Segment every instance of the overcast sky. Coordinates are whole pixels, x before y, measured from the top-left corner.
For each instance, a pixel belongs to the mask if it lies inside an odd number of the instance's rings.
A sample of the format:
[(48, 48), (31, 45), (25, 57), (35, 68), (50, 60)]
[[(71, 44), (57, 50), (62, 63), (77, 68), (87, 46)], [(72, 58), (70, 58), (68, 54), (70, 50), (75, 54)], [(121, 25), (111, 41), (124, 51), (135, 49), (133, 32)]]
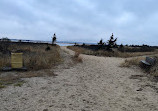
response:
[(6, 37), (18, 39), (44, 40), (51, 40), (52, 34), (56, 33), (58, 40), (63, 41), (89, 42), (98, 42), (101, 38), (105, 41), (107, 41), (112, 33), (114, 33), (114, 37), (118, 37), (118, 44), (122, 43), (125, 44), (141, 44), (158, 45), (158, 0), (0, 0), (0, 37)]

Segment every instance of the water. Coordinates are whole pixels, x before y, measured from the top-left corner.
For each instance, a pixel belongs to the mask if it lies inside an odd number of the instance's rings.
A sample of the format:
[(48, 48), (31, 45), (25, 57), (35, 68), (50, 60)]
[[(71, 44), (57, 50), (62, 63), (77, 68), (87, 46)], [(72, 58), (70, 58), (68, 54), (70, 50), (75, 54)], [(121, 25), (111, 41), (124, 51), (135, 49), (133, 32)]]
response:
[(62, 43), (56, 43), (60, 46), (71, 46), (75, 44)]
[[(74, 45), (74, 42), (69, 42), (71, 41), (67, 42), (69, 41), (56, 41), (60, 43), (56, 43), (60, 46), (70, 46)], [(20, 40), (23, 42), (27, 42), (40, 43), (50, 43), (51, 45), (52, 41), (47, 41), (33, 40)], [(16, 42), (17, 42), (21, 39), (11, 39), (11, 41)], [(94, 45), (97, 43), (86, 43), (84, 44)], [(81, 45), (82, 44), (84, 43), (80, 42), (76, 42), (76, 43)]]

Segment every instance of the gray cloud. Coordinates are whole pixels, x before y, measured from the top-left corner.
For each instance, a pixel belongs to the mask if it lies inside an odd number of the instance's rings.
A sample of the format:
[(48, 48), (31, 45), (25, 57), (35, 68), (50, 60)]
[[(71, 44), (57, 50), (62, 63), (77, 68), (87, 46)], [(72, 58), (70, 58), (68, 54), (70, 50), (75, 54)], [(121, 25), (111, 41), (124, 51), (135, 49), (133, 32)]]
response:
[(110, 0), (112, 1), (106, 0), (57, 0), (59, 1), (51, 0), (0, 0), (0, 37), (7, 36), (10, 38), (30, 39), (39, 40), (50, 40), (54, 32), (58, 33), (57, 34), (58, 40), (74, 41), (89, 42), (98, 42), (102, 37), (106, 41), (110, 36), (112, 31), (117, 38), (118, 36), (118, 43), (131, 44), (143, 44), (143, 43), (151, 45), (157, 45), (158, 40), (157, 35), (158, 21), (157, 23), (158, 17), (158, 6), (157, 8), (158, 1), (156, 0)]

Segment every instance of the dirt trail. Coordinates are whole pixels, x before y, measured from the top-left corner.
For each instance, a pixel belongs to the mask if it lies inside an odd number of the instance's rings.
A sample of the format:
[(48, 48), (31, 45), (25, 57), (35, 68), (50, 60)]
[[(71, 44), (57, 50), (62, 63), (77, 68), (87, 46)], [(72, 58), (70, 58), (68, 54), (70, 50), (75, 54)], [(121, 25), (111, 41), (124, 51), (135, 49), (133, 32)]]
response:
[[(79, 63), (73, 67), (68, 67), (64, 69), (60, 70), (61, 67), (64, 68), (61, 66), (54, 72), (59, 76), (53, 77), (37, 77), (28, 79), (24, 79), (27, 81), (22, 87), (18, 87), (10, 86), (1, 90), (0, 91), (0, 111), (43, 111), (44, 109), (48, 109), (48, 111), (158, 111), (158, 95), (157, 88), (158, 84), (150, 81), (144, 76), (133, 79), (130, 79), (131, 75), (145, 75), (141, 71), (137, 69), (127, 68), (120, 68), (119, 65), (124, 59), (119, 58), (105, 57), (100, 57), (85, 55), (80, 55), (83, 59), (83, 63)], [(69, 56), (74, 54), (74, 52), (70, 50), (65, 47), (61, 47), (63, 51), (68, 53), (71, 55), (64, 55)], [(65, 67), (67, 66), (66, 64), (70, 62), (67, 60)]]

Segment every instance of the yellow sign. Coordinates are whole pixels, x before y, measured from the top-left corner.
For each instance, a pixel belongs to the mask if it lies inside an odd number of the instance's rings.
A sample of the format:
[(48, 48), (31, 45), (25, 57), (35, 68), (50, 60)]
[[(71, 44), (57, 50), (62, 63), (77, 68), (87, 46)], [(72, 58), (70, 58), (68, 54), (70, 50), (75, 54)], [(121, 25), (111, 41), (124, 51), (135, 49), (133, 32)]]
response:
[(23, 66), (23, 58), (22, 57), (23, 53), (11, 53), (11, 67), (14, 68), (22, 68)]

